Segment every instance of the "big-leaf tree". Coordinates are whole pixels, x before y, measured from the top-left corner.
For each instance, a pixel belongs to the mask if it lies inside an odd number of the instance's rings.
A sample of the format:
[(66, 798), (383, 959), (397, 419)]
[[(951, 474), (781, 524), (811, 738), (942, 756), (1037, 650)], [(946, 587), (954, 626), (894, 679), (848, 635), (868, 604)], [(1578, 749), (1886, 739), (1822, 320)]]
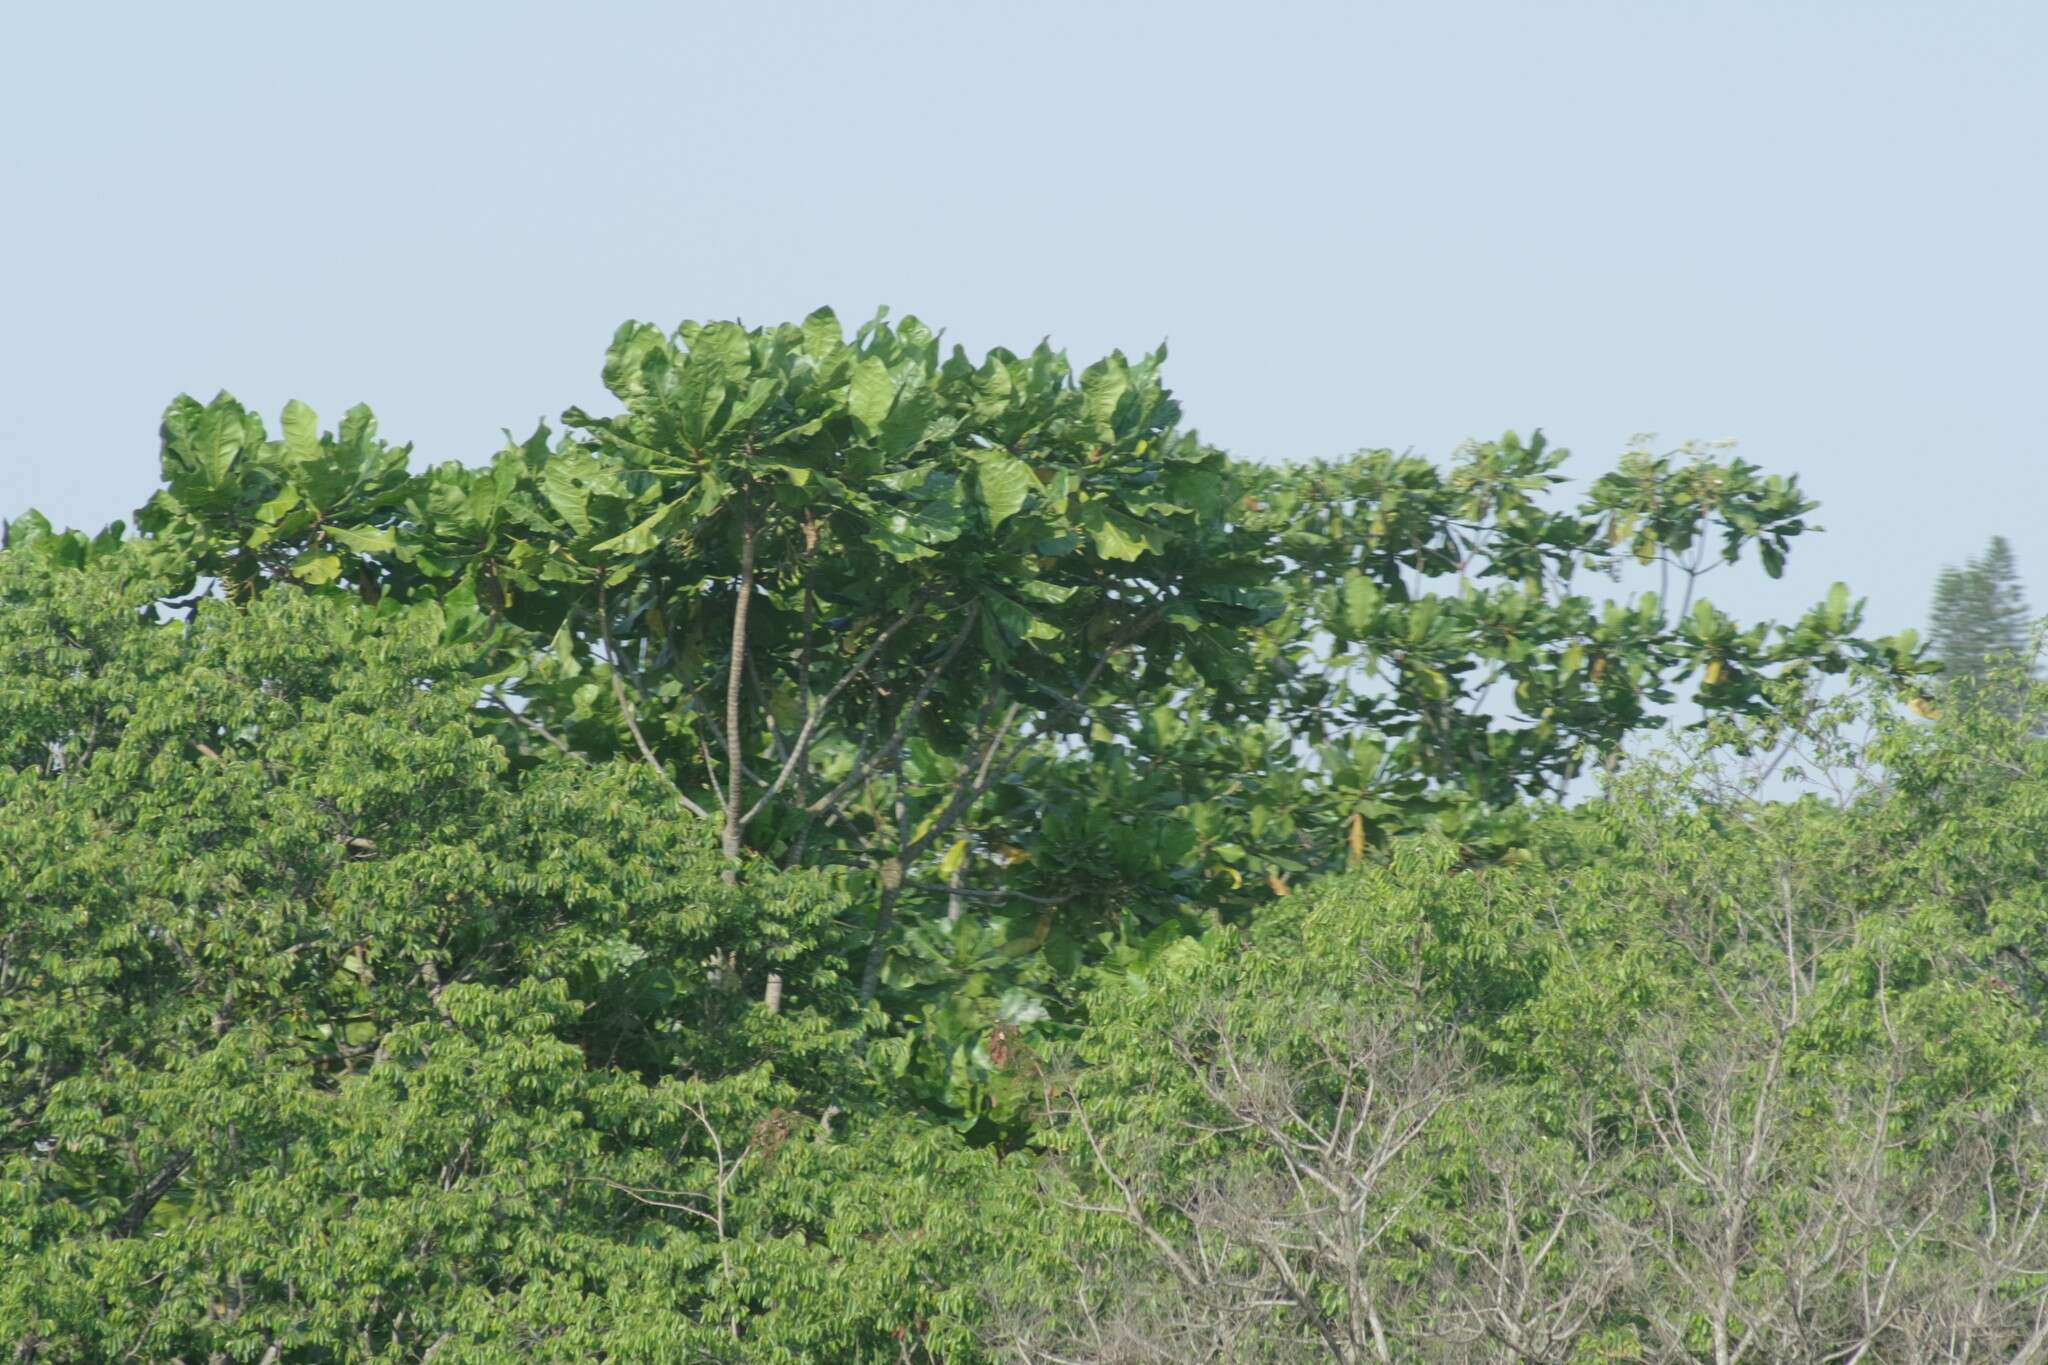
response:
[[(661, 773), (684, 808), (718, 821), (729, 859), (751, 849), (781, 863), (858, 858), (875, 872), (874, 932), (861, 993), (874, 996), (907, 872), (954, 847), (954, 830), (1027, 751), (1086, 729), (1094, 705), (1158, 683), (1175, 656), (1222, 669), (1241, 630), (1272, 609), (1260, 547), (1224, 518), (1225, 459), (1177, 429), (1178, 408), (1158, 381), (1159, 358), (1108, 357), (1079, 375), (1050, 347), (970, 362), (917, 322), (869, 324), (849, 342), (828, 312), (797, 325), (749, 330), (730, 324), (621, 328), (604, 372), (624, 411), (605, 418), (570, 410), (563, 438), (542, 431), (478, 471), (441, 465), (388, 496), (389, 457), (357, 413), (341, 436), (312, 443), (324, 481), (338, 451), (349, 456), (361, 499), (343, 506), (311, 489), (295, 405), (284, 442), (270, 442), (231, 399), (175, 407), (165, 427), (167, 485), (142, 520), (159, 538), (208, 547), (186, 553), (195, 574), (230, 575), (238, 595), (281, 581), (403, 600), (435, 595), (491, 623), (520, 664), (503, 701), (506, 724), (555, 747), (637, 754)], [(225, 530), (208, 518), (218, 508), (240, 508), (242, 521)]]
[[(998, 1079), (985, 1045), (990, 1028), (1029, 1026), (1086, 964), (1133, 959), (1209, 920), (1241, 914), (1319, 872), (1359, 861), (1403, 831), (1434, 828), (1480, 846), (1510, 844), (1520, 798), (1552, 793), (1662, 717), (1688, 678), (1708, 712), (1761, 708), (1768, 678), (1868, 661), (1915, 669), (1910, 640), (1863, 642), (1845, 589), (1789, 628), (1738, 625), (1693, 591), (1706, 572), (1753, 557), (1775, 575), (1813, 506), (1795, 484), (1709, 452), (1632, 452), (1570, 505), (1559, 505), (1564, 452), (1535, 437), (1468, 447), (1447, 467), (1386, 452), (1291, 466), (1231, 462), (1183, 430), (1156, 355), (1073, 367), (1049, 346), (972, 361), (914, 319), (845, 331), (823, 311), (795, 325), (623, 326), (603, 366), (618, 411), (569, 413), (475, 469), (448, 463), (410, 474), (361, 409), (328, 437), (294, 404), (276, 442), (231, 399), (175, 403), (164, 427), (166, 486), (139, 519), (156, 552), (245, 600), (273, 585), (362, 599), (381, 611), (432, 598), (452, 635), (475, 640), (502, 739), (524, 763), (545, 750), (634, 758), (656, 771), (678, 806), (717, 825), (729, 878), (753, 863), (858, 866), (869, 878), (858, 992), (929, 1038), (952, 1103), (972, 1111)], [(775, 1009), (785, 992), (784, 944), (767, 932), (730, 948), (722, 968)], [(1641, 594), (1585, 590), (1631, 567), (1669, 580)]]
[(1557, 796), (1590, 767), (1617, 761), (1628, 738), (1669, 723), (1687, 684), (1702, 716), (1763, 712), (1772, 679), (1838, 674), (1859, 663), (1900, 674), (1920, 671), (1911, 637), (1860, 640), (1862, 608), (1841, 585), (1792, 625), (1739, 625), (1701, 595), (1711, 576), (1754, 556), (1773, 577), (1815, 505), (1796, 484), (1706, 450), (1632, 451), (1567, 507), (1548, 495), (1565, 481), (1565, 450), (1513, 436), (1463, 449), (1447, 467), (1386, 450), (1301, 466), (1233, 466), (1232, 514), (1271, 554), (1283, 609), (1248, 627), (1225, 665), (1205, 675), (1185, 666), (1136, 705), (1098, 707), (1086, 753), (1044, 753), (1009, 786), (991, 820), (1015, 855), (978, 847), (1007, 892), (1029, 905), (1117, 900), (1145, 911), (1144, 929), (1176, 902), (1195, 921), (1285, 894), (1299, 879), (1354, 864), (1404, 831), (1446, 832), (1478, 850), (1513, 846), (1526, 798)]
[(800, 326), (744, 331), (732, 324), (686, 327), (673, 336), (632, 324), (615, 339), (604, 374), (626, 411), (612, 418), (566, 415), (581, 437), (544, 466), (543, 493), (570, 525), (598, 483), (642, 486), (617, 520), (631, 525), (588, 546), (558, 538), (551, 549), (578, 577), (545, 598), (565, 664), (602, 667), (634, 746), (717, 813), (728, 858), (750, 845), (785, 863), (856, 850), (876, 871), (875, 941), (863, 969), (862, 996), (873, 997), (906, 874), (942, 848), (978, 799), (1032, 746), (1078, 730), (1101, 695), (1124, 696), (1192, 641), (1256, 620), (1258, 600), (1221, 576), (1257, 584), (1256, 555), (1232, 556), (1217, 515), (1225, 481), (1222, 457), (1174, 430), (1178, 410), (1158, 381), (1158, 356), (1133, 364), (1113, 355), (1074, 380), (1065, 359), (1043, 346), (1026, 358), (998, 351), (974, 367), (916, 322), (870, 325), (849, 346), (828, 314)]

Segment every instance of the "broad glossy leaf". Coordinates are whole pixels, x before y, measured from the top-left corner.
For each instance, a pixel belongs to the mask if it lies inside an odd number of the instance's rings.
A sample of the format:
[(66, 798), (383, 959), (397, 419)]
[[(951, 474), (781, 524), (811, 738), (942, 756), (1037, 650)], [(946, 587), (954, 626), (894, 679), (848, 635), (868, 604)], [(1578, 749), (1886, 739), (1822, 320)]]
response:
[(294, 487), (287, 487), (276, 496), (258, 507), (255, 514), (258, 522), (273, 527), (300, 505), (301, 497), (299, 490)]
[(985, 511), (991, 527), (995, 528), (1022, 509), (1031, 494), (1039, 489), (1037, 478), (1026, 463), (1010, 455), (984, 455), (977, 460), (974, 483), (977, 499)]
[(848, 391), (848, 408), (854, 418), (870, 433), (878, 431), (895, 401), (895, 389), (887, 368), (881, 360), (870, 356), (855, 365)]
[(339, 442), (344, 445), (357, 446), (374, 439), (376, 430), (376, 419), (370, 407), (359, 403), (349, 408), (344, 415), (338, 431)]
[(1081, 381), (1084, 413), (1101, 439), (1110, 439), (1116, 434), (1113, 419), (1119, 404), (1130, 387), (1129, 371), (1120, 355), (1096, 362), (1084, 371)]
[(593, 553), (626, 556), (635, 556), (647, 553), (659, 544), (685, 505), (685, 499), (678, 499), (662, 506), (628, 530), (592, 547)]
[(728, 394), (723, 366), (713, 357), (693, 350), (683, 364), (682, 376), (674, 397), (674, 407), (682, 435), (692, 449), (703, 448), (712, 432), (719, 408), (725, 403)]
[(311, 408), (294, 398), (286, 404), (281, 419), (284, 453), (289, 460), (297, 461), (307, 459), (317, 454), (319, 449), (319, 440), (317, 416)]
[(182, 395), (169, 406), (163, 420), (162, 470), (166, 482), (176, 496), (214, 501), (233, 493), (240, 457), (253, 440), (260, 441), (260, 423), (225, 392), (203, 407), (191, 398)]
[(391, 529), (365, 526), (357, 527), (330, 526), (324, 529), (329, 537), (352, 550), (362, 554), (377, 554), (390, 552), (395, 548), (396, 540), (395, 533)]
[(1134, 560), (1144, 553), (1157, 551), (1160, 547), (1152, 532), (1140, 522), (1108, 506), (1098, 498), (1085, 505), (1082, 512), (1082, 521), (1090, 536), (1097, 552), (1105, 558), (1125, 561)]
[(549, 505), (580, 537), (587, 536), (593, 528), (588, 508), (590, 490), (584, 479), (583, 459), (573, 456), (556, 456), (543, 468), (540, 478), (540, 488)]
[(843, 329), (833, 309), (821, 307), (806, 317), (802, 325), (805, 353), (822, 364), (835, 359), (845, 348)]

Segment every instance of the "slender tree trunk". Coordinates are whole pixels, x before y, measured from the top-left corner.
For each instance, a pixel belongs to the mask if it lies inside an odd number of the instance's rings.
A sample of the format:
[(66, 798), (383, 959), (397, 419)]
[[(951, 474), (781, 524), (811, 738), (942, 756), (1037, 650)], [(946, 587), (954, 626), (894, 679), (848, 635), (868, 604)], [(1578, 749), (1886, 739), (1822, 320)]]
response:
[[(750, 509), (743, 511), (741, 535), (741, 559), (736, 591), (725, 713), (728, 774), (721, 850), (729, 863), (721, 875), (728, 885), (738, 884), (737, 861), (741, 853), (744, 824), (742, 801), (742, 692), (747, 656), (747, 629), (755, 572), (756, 532)], [(769, 972), (762, 1001), (770, 1013), (779, 1013), (784, 986), (780, 972)]]
[[(747, 643), (747, 625), (754, 579), (755, 557), (755, 528), (749, 512), (743, 512), (740, 567), (734, 611), (725, 718), (728, 771), (725, 817), (722, 846), (726, 859), (736, 861), (740, 855), (742, 834), (742, 692)], [(728, 867), (724, 875), (729, 884), (737, 882), (736, 868)]]

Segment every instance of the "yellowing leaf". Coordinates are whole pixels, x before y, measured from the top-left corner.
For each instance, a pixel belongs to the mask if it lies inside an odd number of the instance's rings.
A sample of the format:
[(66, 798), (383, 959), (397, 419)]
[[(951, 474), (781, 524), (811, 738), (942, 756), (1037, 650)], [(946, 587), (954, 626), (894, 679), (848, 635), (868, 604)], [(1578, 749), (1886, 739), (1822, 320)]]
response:
[(1381, 595), (1376, 585), (1364, 576), (1353, 571), (1347, 574), (1342, 587), (1342, 604), (1345, 627), (1355, 634), (1362, 634), (1370, 628), (1380, 605)]
[(290, 568), (291, 575), (303, 582), (316, 585), (333, 583), (341, 571), (341, 561), (338, 555), (331, 552), (309, 552), (296, 558)]

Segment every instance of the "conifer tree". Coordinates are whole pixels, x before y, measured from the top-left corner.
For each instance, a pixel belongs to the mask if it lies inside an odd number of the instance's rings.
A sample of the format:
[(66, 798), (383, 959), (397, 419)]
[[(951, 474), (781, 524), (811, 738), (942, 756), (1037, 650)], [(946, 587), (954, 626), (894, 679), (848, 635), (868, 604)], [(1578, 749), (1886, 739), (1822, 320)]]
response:
[(2010, 544), (2001, 536), (1993, 536), (1984, 552), (1960, 568), (1945, 567), (1936, 583), (1930, 623), (1931, 649), (1952, 681), (1977, 683), (1996, 670), (2029, 661), (2030, 615)]

